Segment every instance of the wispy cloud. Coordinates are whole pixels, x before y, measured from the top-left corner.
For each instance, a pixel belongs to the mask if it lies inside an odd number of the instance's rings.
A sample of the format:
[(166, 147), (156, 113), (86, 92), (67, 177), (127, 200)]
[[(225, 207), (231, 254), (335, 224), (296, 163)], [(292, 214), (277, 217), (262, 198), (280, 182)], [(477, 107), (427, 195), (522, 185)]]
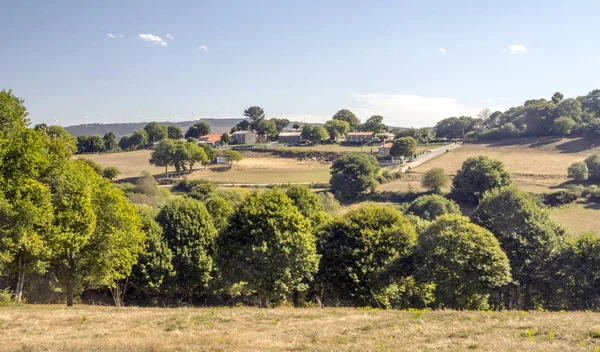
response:
[(440, 48), (439, 47), (439, 51), (445, 55), (446, 53), (446, 49)]
[(208, 48), (207, 47), (202, 45), (201, 47), (200, 45), (198, 49), (202, 50), (206, 52), (208, 51)]
[(143, 40), (146, 41), (150, 42), (156, 45), (165, 46), (169, 45), (168, 44), (168, 43), (158, 36), (151, 34), (139, 34), (138, 37)]
[(525, 45), (521, 44), (514, 44), (512, 45), (511, 45), (507, 48), (503, 50), (504, 52), (509, 51), (512, 53), (510, 54), (526, 53), (527, 51), (527, 49)]
[(107, 33), (106, 36), (108, 38), (112, 38), (110, 39), (115, 38), (117, 37), (111, 33)]
[(165, 35), (166, 39), (173, 40), (174, 40), (174, 37), (169, 33), (168, 33)]
[(123, 34), (119, 33), (118, 36), (118, 37), (123, 38), (124, 37)]
[[(350, 108), (362, 121), (373, 115), (381, 115), (385, 117), (385, 121), (387, 125), (402, 127), (408, 127), (412, 126), (417, 127), (433, 126), (440, 120), (452, 116), (475, 116), (485, 106), (471, 106), (460, 103), (457, 99), (449, 97), (431, 97), (408, 94), (370, 93), (372, 94), (352, 94), (359, 105)], [(491, 106), (487, 106), (492, 110), (505, 110), (503, 107)]]

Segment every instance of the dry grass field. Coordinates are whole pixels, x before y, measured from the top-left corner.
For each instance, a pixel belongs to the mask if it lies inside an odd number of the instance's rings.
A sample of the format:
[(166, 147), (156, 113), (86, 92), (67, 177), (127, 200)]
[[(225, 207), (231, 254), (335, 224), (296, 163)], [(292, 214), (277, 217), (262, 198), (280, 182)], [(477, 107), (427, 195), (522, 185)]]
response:
[[(379, 146), (343, 146), (335, 144), (330, 145), (326, 144), (325, 145), (311, 146), (304, 146), (286, 147), (280, 149), (286, 149), (300, 151), (310, 151), (333, 152), (345, 153), (352, 152), (358, 152), (377, 153)], [(439, 148), (441, 145), (423, 146), (421, 145), (417, 147), (417, 152), (423, 151), (423, 150)]]
[(151, 154), (151, 150), (141, 150), (137, 151), (119, 153), (97, 154), (82, 155), (76, 157), (83, 157), (94, 161), (104, 167), (111, 166), (117, 167), (121, 172), (119, 178), (138, 177), (142, 171), (146, 170), (153, 174), (164, 173), (164, 167), (157, 167), (150, 164), (149, 159)]
[(594, 231), (600, 233), (600, 204), (582, 204), (579, 203), (551, 209), (553, 217), (560, 223), (564, 225), (568, 228), (576, 232)]
[(503, 312), (457, 311), (400, 311), (360, 310), (349, 308), (306, 309), (208, 308), (119, 308), (91, 306), (77, 306), (70, 308), (59, 306), (27, 305), (0, 309), (0, 351), (268, 351), (545, 351), (600, 351), (600, 314), (588, 312), (561, 313), (508, 311)]
[(524, 191), (539, 192), (545, 192), (567, 180), (566, 173), (568, 166), (574, 162), (583, 160), (589, 155), (600, 152), (600, 148), (592, 148), (580, 139), (548, 139), (544, 140), (537, 139), (533, 140), (522, 140), (518, 143), (510, 144), (466, 144), (462, 147), (454, 150), (447, 154), (413, 169), (415, 175), (411, 178), (398, 180), (381, 188), (387, 190), (403, 190), (407, 188), (407, 182), (417, 189), (421, 175), (433, 168), (442, 168), (453, 176), (467, 158), (482, 155), (501, 160), (510, 173), (516, 185)]

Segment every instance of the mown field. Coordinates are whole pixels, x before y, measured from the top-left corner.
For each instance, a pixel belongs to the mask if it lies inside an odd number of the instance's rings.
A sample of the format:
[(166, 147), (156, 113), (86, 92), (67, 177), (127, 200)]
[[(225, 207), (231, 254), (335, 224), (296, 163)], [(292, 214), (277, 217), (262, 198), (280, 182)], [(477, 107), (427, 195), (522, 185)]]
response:
[(77, 306), (70, 308), (53, 305), (25, 305), (0, 309), (0, 351), (322, 351), (572, 351), (600, 351), (600, 314), (588, 312), (529, 312), (515, 311), (493, 312), (471, 311), (429, 311), (361, 310), (350, 308), (263, 309), (251, 308), (122, 308), (91, 306)]

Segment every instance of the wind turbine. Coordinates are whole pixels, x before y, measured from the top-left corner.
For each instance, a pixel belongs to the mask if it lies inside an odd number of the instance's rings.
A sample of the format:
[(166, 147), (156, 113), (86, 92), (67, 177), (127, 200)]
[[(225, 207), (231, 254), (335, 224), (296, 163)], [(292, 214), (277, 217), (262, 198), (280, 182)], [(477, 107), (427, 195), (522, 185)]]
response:
[(103, 113), (102, 114), (102, 118), (104, 123), (107, 118), (105, 114)]
[(172, 113), (173, 122), (177, 121), (176, 120), (176, 115), (174, 109)]
[(53, 118), (55, 125), (57, 125), (58, 121), (54, 115)]
[(137, 121), (139, 123), (141, 117), (143, 117), (142, 113), (139, 111), (138, 110)]
[(86, 127), (88, 127), (89, 117), (90, 116), (85, 116), (86, 122)]
[(195, 118), (195, 112), (196, 111), (192, 110), (192, 120), (196, 119)]

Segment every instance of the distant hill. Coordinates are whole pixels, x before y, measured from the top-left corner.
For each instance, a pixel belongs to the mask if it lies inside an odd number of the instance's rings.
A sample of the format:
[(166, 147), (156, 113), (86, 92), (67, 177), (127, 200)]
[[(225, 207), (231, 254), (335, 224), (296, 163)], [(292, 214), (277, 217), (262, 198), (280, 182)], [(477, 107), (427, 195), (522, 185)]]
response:
[[(133, 133), (133, 131), (144, 128), (149, 122), (140, 122), (138, 123), (122, 123), (100, 124), (78, 125), (64, 127), (68, 132), (75, 137), (82, 135), (98, 135), (102, 136), (106, 133), (111, 131), (119, 138)], [(185, 133), (189, 127), (198, 122), (205, 121), (211, 126), (211, 133), (215, 133), (221, 134), (225, 132), (229, 132), (231, 128), (241, 121), (242, 121), (242, 118), (204, 118), (195, 121), (171, 122), (158, 122), (162, 125), (166, 126), (175, 125), (182, 129), (183, 133)]]

